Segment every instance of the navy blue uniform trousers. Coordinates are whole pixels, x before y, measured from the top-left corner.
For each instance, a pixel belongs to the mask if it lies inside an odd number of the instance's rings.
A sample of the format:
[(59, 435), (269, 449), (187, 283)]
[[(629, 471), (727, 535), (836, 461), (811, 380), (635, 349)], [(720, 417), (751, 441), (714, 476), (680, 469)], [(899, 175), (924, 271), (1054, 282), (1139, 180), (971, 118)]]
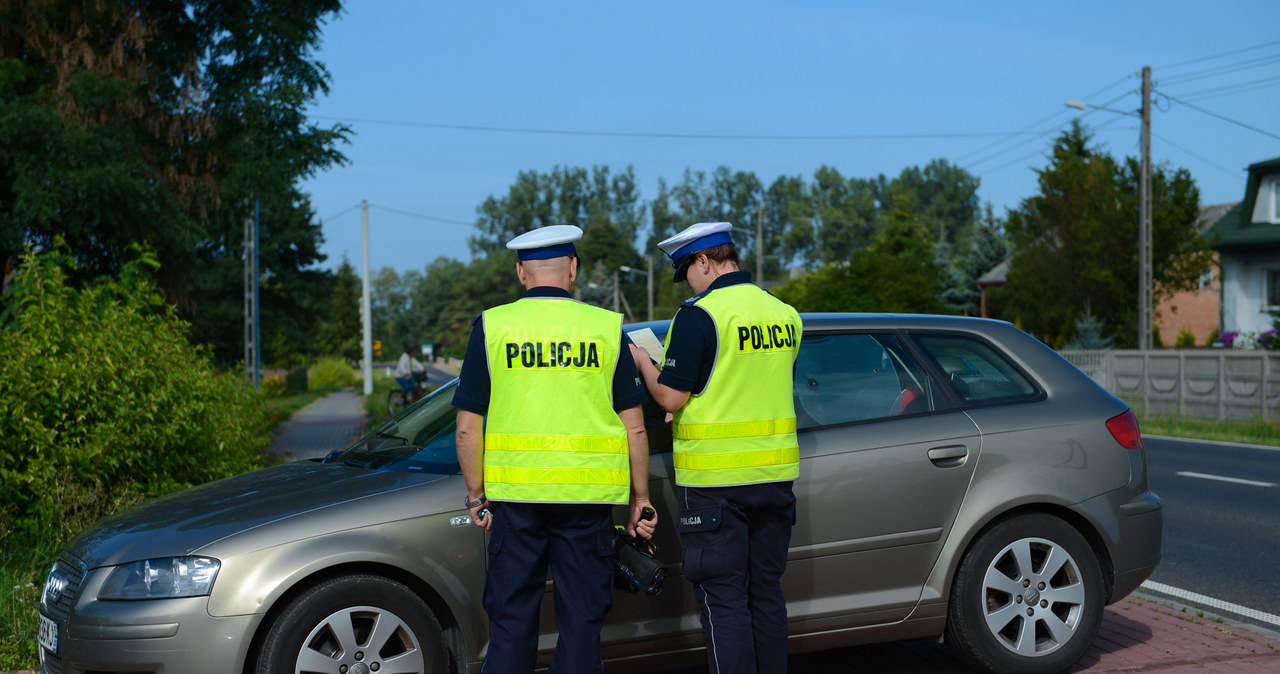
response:
[(549, 566), (554, 582), (554, 608), (559, 637), (549, 673), (604, 672), (600, 656), (600, 636), (605, 616), (613, 605), (614, 532), (610, 505), (538, 504), (497, 502), (490, 516), (494, 518), (488, 544), (488, 565), (482, 602), (490, 621), (491, 636), (482, 672), (486, 674), (531, 673), (535, 668), (540, 608)]
[(708, 666), (711, 674), (783, 673), (787, 668), (787, 609), (780, 582), (785, 567), (796, 510), (791, 481), (727, 487), (677, 487), (678, 526), (683, 550), (683, 573), (693, 583), (707, 645)]

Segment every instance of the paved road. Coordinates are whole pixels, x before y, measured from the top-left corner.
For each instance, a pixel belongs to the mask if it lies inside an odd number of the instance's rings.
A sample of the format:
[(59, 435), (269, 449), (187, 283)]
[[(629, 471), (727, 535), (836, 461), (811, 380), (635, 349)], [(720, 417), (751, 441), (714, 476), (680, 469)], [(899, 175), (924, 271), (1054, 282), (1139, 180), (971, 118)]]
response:
[[(1201, 594), (1275, 616), (1280, 614), (1280, 521), (1280, 449), (1147, 436), (1145, 440), (1151, 488), (1163, 498), (1165, 508), (1163, 558), (1150, 580), (1169, 586)], [(1246, 620), (1280, 631), (1280, 625), (1242, 615)]]

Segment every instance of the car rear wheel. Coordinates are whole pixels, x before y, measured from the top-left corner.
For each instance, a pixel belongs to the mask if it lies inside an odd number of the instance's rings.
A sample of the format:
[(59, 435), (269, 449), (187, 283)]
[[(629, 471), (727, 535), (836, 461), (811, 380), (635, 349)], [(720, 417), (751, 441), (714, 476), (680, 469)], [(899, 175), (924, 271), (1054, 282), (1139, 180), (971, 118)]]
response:
[(978, 536), (963, 558), (952, 583), (945, 640), (974, 665), (990, 672), (1048, 673), (1066, 670), (1090, 649), (1100, 627), (1104, 600), (1100, 566), (1096, 555), (1080, 533), (1061, 519), (1043, 514), (1021, 516), (996, 525)]
[(391, 672), (441, 673), (446, 671), (445, 651), (441, 628), (429, 608), (404, 585), (386, 578), (370, 575), (350, 575), (327, 580), (307, 590), (292, 601), (274, 620), (263, 642), (257, 669), (260, 674), (285, 672), (341, 674)]

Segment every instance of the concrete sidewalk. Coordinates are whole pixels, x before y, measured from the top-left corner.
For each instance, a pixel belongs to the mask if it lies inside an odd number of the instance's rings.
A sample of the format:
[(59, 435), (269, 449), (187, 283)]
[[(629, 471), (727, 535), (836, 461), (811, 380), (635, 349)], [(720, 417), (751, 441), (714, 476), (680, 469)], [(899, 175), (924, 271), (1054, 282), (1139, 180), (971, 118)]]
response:
[(367, 417), (364, 411), (364, 396), (353, 389), (349, 388), (336, 391), (311, 403), (298, 411), (278, 428), (267, 451), (279, 454), (287, 461), (303, 460), (323, 457), (333, 450), (345, 448), (362, 436)]

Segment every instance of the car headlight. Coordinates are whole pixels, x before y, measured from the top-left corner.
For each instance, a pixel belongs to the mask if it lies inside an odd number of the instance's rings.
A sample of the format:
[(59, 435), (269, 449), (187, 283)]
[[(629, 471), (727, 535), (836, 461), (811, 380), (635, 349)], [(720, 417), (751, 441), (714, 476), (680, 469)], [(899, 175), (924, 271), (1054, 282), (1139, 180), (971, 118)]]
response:
[(188, 556), (145, 560), (122, 565), (113, 570), (98, 593), (98, 598), (102, 600), (137, 600), (202, 596), (209, 594), (220, 567), (220, 561), (211, 558)]

